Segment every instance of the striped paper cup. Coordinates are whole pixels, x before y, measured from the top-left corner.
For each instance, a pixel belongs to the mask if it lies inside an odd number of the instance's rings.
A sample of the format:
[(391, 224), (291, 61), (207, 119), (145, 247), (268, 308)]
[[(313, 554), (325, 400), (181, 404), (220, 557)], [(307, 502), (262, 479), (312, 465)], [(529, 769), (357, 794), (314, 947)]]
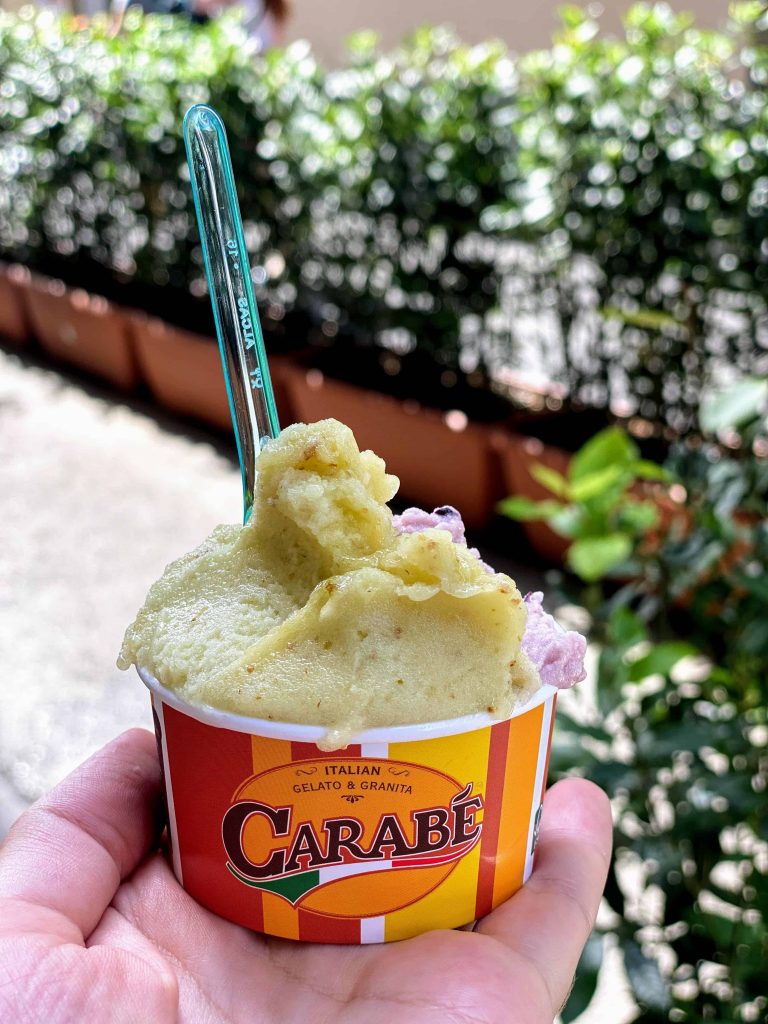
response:
[(201, 904), (230, 921), (267, 934), (302, 941), (356, 944), (404, 939), (432, 929), (461, 927), (483, 916), (514, 893), (531, 873), (546, 779), (556, 694), (553, 687), (543, 687), (507, 721), (495, 722), (486, 714), (418, 725), (366, 730), (343, 750), (327, 752), (316, 747), (323, 729), (240, 716), (189, 704), (140, 669), (140, 676), (150, 690), (164, 778), (174, 874), (185, 889)]

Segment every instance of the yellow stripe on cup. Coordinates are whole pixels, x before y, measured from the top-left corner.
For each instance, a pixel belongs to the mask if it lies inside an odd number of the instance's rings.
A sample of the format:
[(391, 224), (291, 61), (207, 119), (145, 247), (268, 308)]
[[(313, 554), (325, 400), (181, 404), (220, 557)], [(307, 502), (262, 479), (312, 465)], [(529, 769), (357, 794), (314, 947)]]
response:
[[(481, 849), (479, 843), (472, 851), (460, 860), (445, 881), (415, 904), (389, 914), (385, 917), (384, 936), (386, 942), (403, 939), (433, 928), (452, 927), (473, 920)], [(402, 760), (432, 768), (473, 784), (473, 794), (485, 793), (491, 729), (487, 729), (425, 741), (389, 744), (389, 757), (394, 760)]]

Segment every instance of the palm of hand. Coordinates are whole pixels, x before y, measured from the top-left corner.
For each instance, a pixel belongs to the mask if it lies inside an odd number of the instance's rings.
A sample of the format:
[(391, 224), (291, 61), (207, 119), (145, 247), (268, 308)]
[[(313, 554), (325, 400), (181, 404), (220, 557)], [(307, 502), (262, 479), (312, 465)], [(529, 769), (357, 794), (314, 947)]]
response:
[(196, 904), (177, 884), (164, 857), (154, 849), (157, 832), (159, 779), (153, 740), (137, 730), (124, 736), (89, 761), (18, 822), (0, 855), (0, 1018), (52, 1022), (207, 1022), (375, 1024), (402, 1024), (551, 1024), (568, 990), (578, 956), (591, 927), (604, 880), (610, 846), (610, 817), (604, 797), (590, 784), (576, 781), (560, 784), (548, 794), (536, 871), (524, 889), (482, 921), (475, 931), (439, 931), (390, 945), (354, 947), (310, 945), (264, 938), (225, 921)]

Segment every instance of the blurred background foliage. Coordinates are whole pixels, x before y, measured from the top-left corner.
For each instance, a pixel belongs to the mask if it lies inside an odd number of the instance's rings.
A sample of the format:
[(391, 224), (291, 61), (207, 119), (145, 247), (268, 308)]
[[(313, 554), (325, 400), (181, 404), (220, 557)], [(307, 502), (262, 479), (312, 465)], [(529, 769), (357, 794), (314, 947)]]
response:
[(727, 32), (702, 31), (664, 5), (637, 5), (627, 14), (624, 39), (605, 39), (584, 10), (564, 8), (562, 27), (552, 48), (514, 59), (500, 43), (464, 46), (445, 29), (423, 29), (393, 53), (380, 53), (371, 34), (354, 38), (347, 67), (324, 71), (304, 43), (255, 58), (235, 18), (222, 18), (205, 26), (131, 11), (119, 35), (98, 19), (87, 25), (48, 13), (0, 14), (0, 254), (188, 326), (207, 324), (205, 286), (178, 127), (191, 102), (210, 101), (227, 122), (260, 299), (274, 344), (331, 346), (340, 367), (367, 346), (384, 382), (411, 364), (437, 367), (444, 384), (460, 377), (480, 386), (502, 367), (519, 367), (562, 386), (573, 401), (645, 416), (678, 433), (694, 426), (703, 383), (720, 374), (763, 372), (768, 362), (764, 288), (768, 272), (768, 120), (762, 4), (738, 7)]
[[(575, 576), (562, 579), (568, 597), (589, 610), (591, 636), (597, 651), (596, 700), (579, 693), (579, 702), (560, 708), (552, 761), (555, 772), (572, 772), (575, 766), (609, 792), (615, 808), (615, 856), (605, 894), (613, 915), (602, 931), (616, 936), (642, 1023), (768, 1020), (766, 965), (768, 961), (768, 716), (765, 681), (768, 676), (768, 576), (768, 465), (765, 438), (768, 415), (768, 379), (756, 378), (708, 395), (701, 407), (700, 438), (673, 446), (663, 468), (642, 461), (632, 440), (619, 427), (609, 427), (589, 441), (572, 459), (567, 477), (549, 476), (550, 499), (536, 503), (512, 497), (501, 508), (517, 519), (543, 519), (570, 541), (568, 563)], [(599, 929), (588, 945), (564, 1020), (572, 1020), (593, 998), (605, 942)], [(737, 430), (742, 444), (735, 450), (720, 443)]]

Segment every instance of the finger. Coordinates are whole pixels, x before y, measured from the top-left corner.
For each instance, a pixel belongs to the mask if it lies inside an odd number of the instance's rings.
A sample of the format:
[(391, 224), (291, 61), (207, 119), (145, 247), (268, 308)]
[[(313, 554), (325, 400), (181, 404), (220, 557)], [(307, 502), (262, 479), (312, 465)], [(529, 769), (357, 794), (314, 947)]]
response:
[(0, 896), (5, 912), (0, 912), (0, 921), (8, 922), (18, 916), (12, 912), (14, 900), (58, 916), (58, 921), (47, 921), (47, 928), (57, 924), (70, 941), (81, 941), (92, 932), (123, 878), (130, 874), (157, 839), (160, 828), (161, 778), (154, 738), (147, 731), (136, 729), (123, 734), (94, 755), (21, 816), (0, 849)]
[(535, 966), (547, 987), (552, 1003), (553, 1016), (559, 1011), (568, 994), (579, 957), (593, 926), (606, 878), (612, 846), (612, 823), (609, 800), (599, 788), (586, 780), (574, 779), (558, 783), (547, 794), (544, 804), (540, 837), (533, 874), (521, 890), (480, 922), (477, 931), (494, 937)]

